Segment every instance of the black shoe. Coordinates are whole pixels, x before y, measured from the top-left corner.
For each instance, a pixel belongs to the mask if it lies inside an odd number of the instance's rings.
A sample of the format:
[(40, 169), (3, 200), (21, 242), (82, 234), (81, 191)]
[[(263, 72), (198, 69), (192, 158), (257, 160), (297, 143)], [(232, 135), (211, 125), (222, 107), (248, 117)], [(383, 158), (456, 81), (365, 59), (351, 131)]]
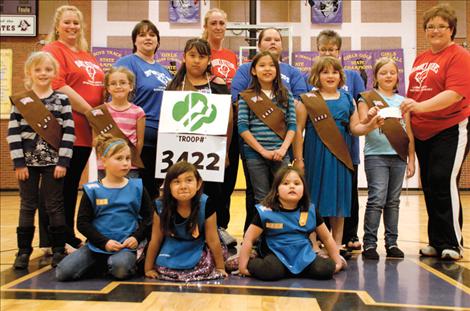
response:
[(375, 248), (372, 247), (370, 248), (365, 249), (362, 253), (363, 258), (368, 259), (374, 260), (378, 260), (379, 259), (379, 255)]
[(349, 260), (352, 256), (352, 253), (350, 252), (346, 249), (340, 249), (339, 252), (340, 256), (342, 256), (345, 260)]
[(30, 254), (28, 253), (18, 253), (15, 260), (13, 265), (14, 269), (19, 269), (24, 270), (22, 269), (27, 269), (28, 267), (30, 256)]
[(66, 254), (63, 252), (54, 252), (52, 258), (51, 262), (51, 266), (55, 268), (62, 260), (62, 259), (66, 257)]
[(404, 258), (404, 253), (396, 246), (392, 246), (388, 248), (387, 247), (386, 252), (387, 253), (386, 257), (399, 258)]

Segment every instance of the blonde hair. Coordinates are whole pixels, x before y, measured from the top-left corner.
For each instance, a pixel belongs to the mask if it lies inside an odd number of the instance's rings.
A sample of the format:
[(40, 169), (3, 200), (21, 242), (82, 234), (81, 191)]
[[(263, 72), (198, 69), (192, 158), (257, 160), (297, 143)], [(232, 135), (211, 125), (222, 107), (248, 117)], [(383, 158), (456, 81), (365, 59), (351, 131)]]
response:
[(83, 51), (88, 51), (88, 43), (85, 37), (84, 32), (84, 28), (85, 28), (83, 15), (81, 11), (77, 7), (69, 5), (64, 5), (58, 8), (57, 7), (55, 14), (53, 18), (53, 26), (45, 41), (49, 43), (59, 40), (57, 28), (61, 20), (63, 15), (66, 11), (70, 11), (76, 14), (80, 22), (79, 37), (76, 44), (77, 49)]
[(312, 85), (320, 89), (321, 87), (320, 78), (320, 74), (325, 68), (330, 67), (340, 72), (340, 81), (338, 85), (338, 89), (345, 85), (346, 79), (344, 71), (340, 62), (337, 58), (330, 56), (322, 56), (317, 58), (317, 59), (312, 67), (310, 75), (308, 82)]
[(105, 98), (107, 98), (111, 95), (108, 90), (110, 76), (114, 73), (121, 73), (125, 74), (127, 78), (132, 89), (132, 90), (128, 95), (128, 100), (131, 100), (135, 94), (135, 77), (134, 73), (127, 68), (122, 66), (118, 67), (111, 67), (106, 74), (104, 83), (105, 87)]
[(386, 57), (382, 57), (378, 59), (377, 59), (373, 68), (374, 78), (373, 86), (376, 90), (378, 87), (377, 74), (382, 67), (389, 63), (391, 63), (395, 66), (397, 73), (397, 81), (393, 89), (395, 92), (398, 88), (399, 82), (399, 77), (398, 72), (399, 74), (399, 69), (397, 64), (392, 58)]
[(110, 157), (119, 152), (125, 148), (129, 148), (126, 141), (120, 138), (118, 138), (108, 133), (100, 134), (94, 138), (94, 144), (97, 153), (99, 157)]
[(226, 12), (221, 9), (217, 8), (212, 8), (214, 9), (211, 9), (205, 14), (203, 28), (204, 29), (201, 37), (205, 40), (208, 40), (208, 33), (206, 28), (208, 24), (208, 21), (212, 14), (214, 13), (218, 13), (222, 14), (225, 20), (226, 23), (227, 21), (227, 16)]
[(25, 77), (24, 81), (24, 85), (27, 90), (30, 90), (32, 87), (31, 70), (32, 72), (33, 68), (42, 63), (46, 60), (49, 60), (54, 68), (55, 74), (57, 74), (59, 69), (59, 65), (57, 61), (50, 53), (42, 51), (37, 51), (39, 52), (34, 52), (30, 54), (24, 65), (24, 73)]

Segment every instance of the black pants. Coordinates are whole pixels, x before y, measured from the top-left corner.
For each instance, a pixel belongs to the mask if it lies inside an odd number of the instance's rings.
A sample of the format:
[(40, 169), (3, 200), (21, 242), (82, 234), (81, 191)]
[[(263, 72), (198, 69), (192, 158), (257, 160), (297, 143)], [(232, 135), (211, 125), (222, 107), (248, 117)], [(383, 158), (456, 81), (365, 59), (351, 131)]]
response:
[(418, 158), (420, 169), (420, 174), (426, 205), (428, 216), (428, 231), (429, 245), (433, 246), (440, 252), (445, 249), (458, 249), (463, 246), (462, 229), (462, 209), (458, 186), (462, 165), (469, 150), (470, 128), (469, 118), (452, 127), (441, 132), (428, 140), (422, 141), (415, 138), (416, 153)]
[(255, 205), (256, 205), (254, 192), (253, 188), (246, 163), (246, 159), (245, 159), (242, 151), (243, 149), (242, 141), (240, 139), (240, 154), (242, 158), (242, 164), (243, 166), (246, 185), (246, 197), (245, 199), (246, 215), (244, 227), (244, 232), (246, 232), (253, 219), (255, 215), (256, 209)]
[(335, 262), (329, 258), (324, 258), (319, 256), (298, 275), (293, 275), (272, 252), (263, 258), (258, 257), (253, 259), (250, 259), (248, 263), (248, 270), (252, 276), (258, 279), (266, 281), (273, 281), (285, 278), (294, 277), (299, 277), (315, 279), (331, 279), (335, 270)]
[(155, 178), (156, 147), (144, 146), (141, 153), (141, 158), (143, 163), (145, 167), (144, 169), (139, 169), (139, 172), (142, 179), (143, 185), (149, 194), (150, 198), (153, 200), (159, 196), (159, 189), (163, 182), (163, 180)]
[(352, 175), (352, 189), (351, 212), (351, 216), (344, 219), (343, 239), (341, 243), (346, 244), (350, 241), (358, 241), (358, 237), (357, 234), (358, 230), (359, 214), (358, 189), (358, 165), (354, 165), (354, 171)]
[[(74, 247), (78, 247), (82, 241), (75, 236), (74, 228), (75, 226), (75, 215), (78, 191), (81, 176), (90, 156), (92, 147), (73, 146), (73, 155), (69, 167), (64, 178), (63, 195), (66, 232), (66, 243)], [(45, 247), (51, 244), (47, 241), (47, 231), (48, 225), (47, 218), (40, 210), (39, 221), (40, 235), (40, 246)], [(43, 202), (45, 197), (46, 197), (50, 194), (41, 191), (41, 202)]]
[[(19, 181), (20, 198), (21, 198), (19, 218), (19, 227), (34, 227), (34, 220), (36, 209), (42, 210), (51, 226), (57, 227), (64, 226), (65, 220), (64, 218), (63, 191), (64, 178), (56, 179), (53, 177), (55, 166), (47, 166), (45, 167), (28, 167), (29, 178), (24, 181)], [(47, 193), (47, 195), (44, 199), (43, 204), (40, 204), (39, 195), (40, 192)]]

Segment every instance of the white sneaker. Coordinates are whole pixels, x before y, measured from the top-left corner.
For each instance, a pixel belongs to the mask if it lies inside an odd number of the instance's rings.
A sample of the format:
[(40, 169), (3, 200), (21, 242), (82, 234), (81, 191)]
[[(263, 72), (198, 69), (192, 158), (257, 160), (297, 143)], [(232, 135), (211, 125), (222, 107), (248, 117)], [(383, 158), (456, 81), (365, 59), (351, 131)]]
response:
[(462, 257), (459, 251), (452, 249), (444, 249), (441, 254), (441, 258), (444, 259), (458, 260), (462, 258)]
[(429, 257), (436, 257), (438, 256), (438, 252), (437, 251), (433, 246), (428, 245), (425, 247), (420, 249), (420, 253), (422, 256)]

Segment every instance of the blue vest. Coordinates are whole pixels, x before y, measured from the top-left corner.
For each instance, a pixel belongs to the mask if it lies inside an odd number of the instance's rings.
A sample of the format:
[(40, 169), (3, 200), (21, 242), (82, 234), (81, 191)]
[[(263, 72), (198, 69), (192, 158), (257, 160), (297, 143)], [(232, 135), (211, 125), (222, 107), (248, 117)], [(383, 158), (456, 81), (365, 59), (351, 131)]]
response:
[[(142, 179), (128, 179), (127, 185), (121, 188), (107, 188), (97, 181), (86, 184), (83, 188), (93, 205), (94, 209), (94, 218), (92, 222), (93, 226), (103, 235), (110, 239), (115, 240), (121, 243), (125, 240), (137, 229), (139, 220), (141, 219), (140, 212), (143, 189)], [(101, 253), (112, 254), (116, 252), (108, 252), (101, 249), (91, 243), (86, 244), (92, 251)]]
[[(173, 236), (165, 236), (159, 253), (155, 261), (156, 265), (174, 269), (193, 269), (200, 260), (205, 243), (205, 234), (204, 230), (205, 216), (205, 208), (208, 197), (203, 193), (200, 199), (200, 206), (198, 216), (198, 228), (199, 234), (196, 239), (191, 232), (187, 232), (186, 227), (189, 220), (187, 219), (182, 223), (178, 224), (174, 223), (175, 233)], [(162, 201), (156, 200), (157, 211), (160, 215), (163, 209)]]
[[(263, 227), (263, 234), (268, 247), (276, 256), (289, 270), (292, 274), (298, 274), (304, 270), (307, 266), (315, 260), (316, 254), (313, 250), (309, 237), (310, 233), (314, 231), (316, 227), (315, 209), (312, 203), (302, 220), (300, 209), (293, 212), (274, 211), (261, 205), (255, 205), (259, 213)], [(304, 220), (303, 225), (298, 224)]]

